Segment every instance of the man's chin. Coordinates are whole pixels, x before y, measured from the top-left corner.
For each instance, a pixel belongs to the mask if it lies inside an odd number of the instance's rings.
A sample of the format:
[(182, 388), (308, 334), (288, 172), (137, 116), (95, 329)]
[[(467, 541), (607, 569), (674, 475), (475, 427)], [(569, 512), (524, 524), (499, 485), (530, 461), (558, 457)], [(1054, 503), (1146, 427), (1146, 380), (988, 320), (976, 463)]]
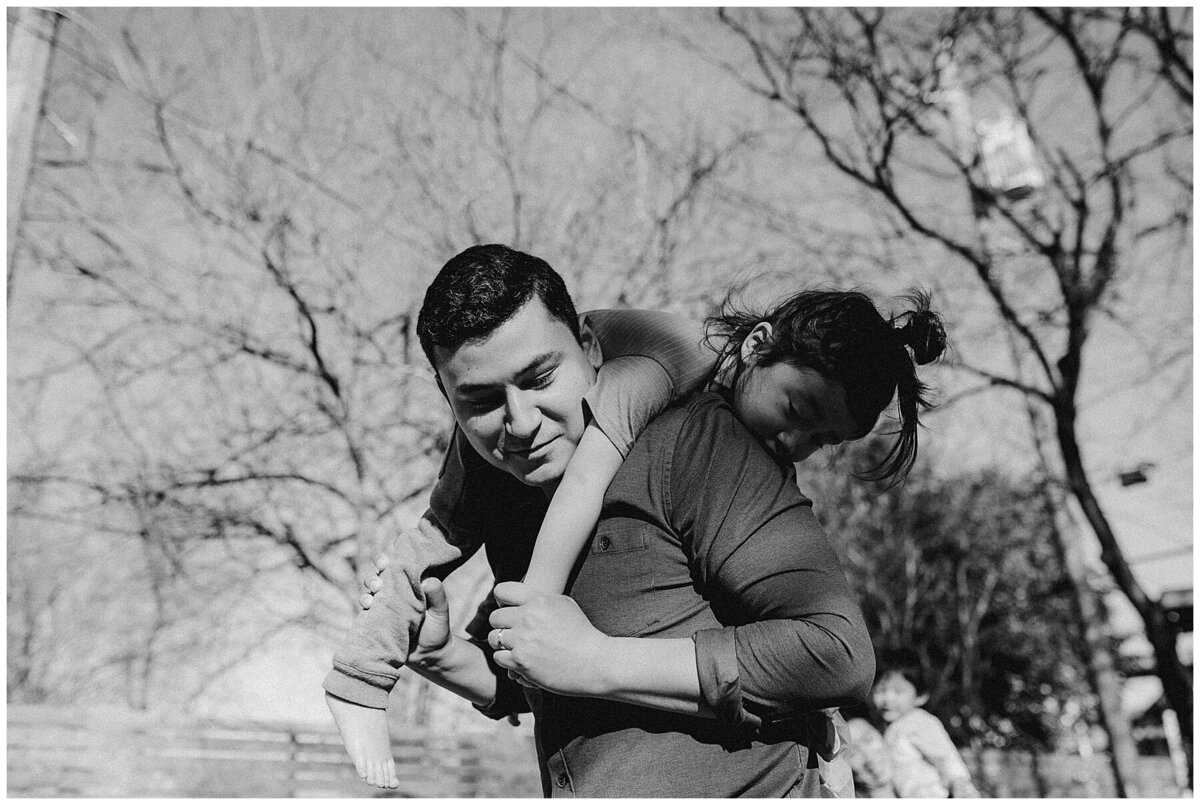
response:
[(561, 480), (562, 470), (546, 465), (540, 465), (523, 474), (513, 473), (518, 480), (527, 485), (540, 488), (553, 487)]
[(510, 458), (495, 463), (523, 484), (540, 488), (556, 486), (561, 479), (565, 466), (560, 462), (549, 460), (534, 463)]

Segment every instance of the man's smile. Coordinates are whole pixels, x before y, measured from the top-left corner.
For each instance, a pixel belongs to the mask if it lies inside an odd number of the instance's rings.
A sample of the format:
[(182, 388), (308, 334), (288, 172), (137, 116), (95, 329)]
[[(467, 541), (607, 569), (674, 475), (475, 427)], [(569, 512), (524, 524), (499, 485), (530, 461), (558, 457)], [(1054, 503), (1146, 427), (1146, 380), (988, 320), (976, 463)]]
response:
[(543, 455), (546, 448), (560, 438), (561, 433), (539, 444), (524, 448), (511, 448), (501, 445), (501, 452), (507, 457), (512, 457), (529, 460), (539, 458)]

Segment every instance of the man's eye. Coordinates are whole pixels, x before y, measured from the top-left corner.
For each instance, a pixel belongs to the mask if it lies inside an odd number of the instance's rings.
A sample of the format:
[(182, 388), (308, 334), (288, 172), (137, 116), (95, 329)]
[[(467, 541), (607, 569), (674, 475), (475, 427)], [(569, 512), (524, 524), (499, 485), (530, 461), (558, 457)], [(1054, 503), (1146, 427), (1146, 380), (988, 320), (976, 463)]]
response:
[(483, 396), (485, 397), (465, 398), (465, 404), (468, 409), (474, 412), (482, 412), (491, 410), (495, 408), (499, 405), (498, 398), (489, 396)]
[(555, 370), (550, 370), (532, 379), (529, 384), (529, 387), (535, 389), (542, 389), (548, 387), (553, 381)]

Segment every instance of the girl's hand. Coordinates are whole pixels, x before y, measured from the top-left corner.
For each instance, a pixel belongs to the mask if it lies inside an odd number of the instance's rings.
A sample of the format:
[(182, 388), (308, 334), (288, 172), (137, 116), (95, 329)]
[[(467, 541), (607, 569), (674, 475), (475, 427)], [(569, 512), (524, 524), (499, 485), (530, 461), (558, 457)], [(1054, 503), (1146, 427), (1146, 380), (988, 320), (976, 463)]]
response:
[(538, 593), (528, 585), (517, 582), (504, 582), (496, 586), (493, 594), (501, 607), (491, 614), (489, 621), (493, 628), (488, 637), (497, 665), (509, 670), (515, 680), (562, 695), (575, 696), (603, 696), (606, 692), (611, 664), (617, 660), (612, 639), (592, 626), (575, 601), (566, 596)]

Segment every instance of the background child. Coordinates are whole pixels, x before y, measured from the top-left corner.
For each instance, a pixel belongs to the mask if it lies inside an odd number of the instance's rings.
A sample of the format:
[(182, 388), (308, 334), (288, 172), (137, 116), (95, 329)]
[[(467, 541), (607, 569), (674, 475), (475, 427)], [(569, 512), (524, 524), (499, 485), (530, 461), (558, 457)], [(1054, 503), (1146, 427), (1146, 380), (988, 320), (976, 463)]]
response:
[(865, 705), (859, 705), (842, 711), (847, 719), (848, 734), (845, 758), (852, 771), (854, 796), (870, 798), (891, 798), (896, 796), (892, 785), (891, 764), (883, 736), (870, 721)]
[(894, 652), (883, 657), (878, 664), (876, 682), (872, 692), (872, 700), (886, 726), (883, 736), (890, 760), (892, 782), (897, 796), (902, 798), (919, 797), (980, 797), (973, 784), (969, 772), (940, 720), (921, 707), (928, 701), (928, 692), (923, 671), (915, 655), (910, 652)]

